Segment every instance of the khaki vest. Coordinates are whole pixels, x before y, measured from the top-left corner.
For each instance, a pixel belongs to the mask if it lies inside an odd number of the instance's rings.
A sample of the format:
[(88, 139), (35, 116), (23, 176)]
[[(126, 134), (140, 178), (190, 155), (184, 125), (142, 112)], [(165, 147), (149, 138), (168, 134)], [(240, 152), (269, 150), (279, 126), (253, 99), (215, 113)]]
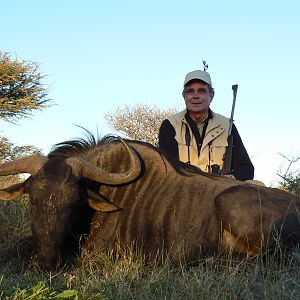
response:
[(186, 132), (186, 126), (188, 126), (191, 135), (190, 154), (190, 160), (191, 164), (201, 168), (204, 171), (209, 172), (211, 165), (216, 164), (223, 168), (224, 160), (224, 156), (226, 151), (229, 126), (229, 119), (221, 115), (212, 112), (213, 118), (209, 120), (202, 146), (199, 157), (198, 153), (196, 140), (189, 125), (185, 118), (186, 109), (168, 118), (176, 133), (175, 138), (178, 144), (179, 156), (179, 161), (188, 162), (188, 147), (186, 144), (185, 136)]

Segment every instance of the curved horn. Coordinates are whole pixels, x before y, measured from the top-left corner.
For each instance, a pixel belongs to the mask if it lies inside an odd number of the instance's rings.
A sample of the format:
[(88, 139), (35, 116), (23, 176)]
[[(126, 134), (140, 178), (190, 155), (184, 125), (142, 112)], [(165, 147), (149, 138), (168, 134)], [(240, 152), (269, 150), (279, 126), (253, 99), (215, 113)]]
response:
[(0, 175), (9, 175), (23, 173), (28, 173), (32, 175), (38, 174), (37, 173), (43, 165), (47, 159), (45, 156), (39, 155), (32, 155), (30, 156), (11, 161), (6, 162), (0, 165)]
[(68, 164), (72, 166), (74, 174), (75, 172), (79, 178), (83, 177), (89, 179), (100, 182), (104, 184), (116, 185), (128, 183), (138, 177), (141, 172), (141, 164), (139, 158), (135, 152), (124, 140), (120, 139), (120, 140), (126, 148), (129, 154), (130, 158), (130, 169), (123, 173), (111, 173), (100, 168), (83, 159), (75, 158), (71, 158), (67, 159)]

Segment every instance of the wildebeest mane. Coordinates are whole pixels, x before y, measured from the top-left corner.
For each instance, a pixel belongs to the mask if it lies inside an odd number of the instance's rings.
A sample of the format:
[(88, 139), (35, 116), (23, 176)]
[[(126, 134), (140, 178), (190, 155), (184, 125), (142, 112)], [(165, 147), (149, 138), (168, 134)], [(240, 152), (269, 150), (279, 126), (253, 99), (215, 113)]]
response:
[[(99, 136), (95, 137), (92, 133), (87, 130), (83, 128), (85, 131), (85, 138), (77, 138), (72, 140), (68, 140), (60, 143), (55, 144), (48, 155), (48, 158), (57, 157), (68, 158), (80, 154), (82, 154), (87, 151), (94, 149), (94, 148), (102, 145), (120, 140), (120, 137), (115, 135), (109, 134), (101, 138)], [(151, 144), (141, 141), (125, 139), (125, 141), (133, 142), (137, 144), (141, 144), (148, 148), (149, 148), (158, 153), (162, 158), (167, 160), (177, 172), (183, 175), (189, 175), (189, 173), (195, 174), (199, 174), (207, 176), (207, 173), (203, 172), (198, 168), (192, 165), (186, 164), (172, 157), (163, 151), (156, 147)]]
[(85, 134), (85, 138), (78, 138), (71, 140), (69, 140), (55, 144), (48, 155), (49, 158), (56, 156), (60, 156), (66, 158), (83, 153), (98, 146), (118, 139), (118, 137), (111, 135), (104, 136), (101, 140), (98, 136), (97, 139), (93, 134), (86, 130)]

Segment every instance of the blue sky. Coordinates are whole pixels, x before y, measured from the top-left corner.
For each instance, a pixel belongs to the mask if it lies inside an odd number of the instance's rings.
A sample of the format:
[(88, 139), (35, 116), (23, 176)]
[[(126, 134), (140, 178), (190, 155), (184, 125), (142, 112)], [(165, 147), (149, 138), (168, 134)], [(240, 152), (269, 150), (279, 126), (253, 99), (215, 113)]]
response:
[(102, 135), (112, 132), (105, 121), (104, 114), (120, 107), (137, 103), (155, 104), (163, 109), (170, 107), (185, 108), (181, 93), (185, 73), (202, 67), (202, 60), (207, 61), (216, 93), (211, 109), (230, 117), (232, 98), (231, 84), (239, 84), (235, 115), (235, 123), (255, 166), (255, 177), (269, 185), (278, 179), (276, 173), (284, 161), (278, 152), (290, 157), (300, 156), (300, 94), (298, 90), (300, 83), (300, 36), (300, 1), (198, 1), (115, 1), (77, 0), (20, 1), (1, 1), (1, 20), (0, 50), (9, 52), (18, 58), (39, 62), (42, 73), (48, 75), (49, 95), (56, 105), (14, 125), (0, 121), (0, 133), (18, 145), (31, 144), (43, 149), (45, 155), (55, 143), (83, 135), (73, 124), (80, 125), (94, 132), (98, 129)]

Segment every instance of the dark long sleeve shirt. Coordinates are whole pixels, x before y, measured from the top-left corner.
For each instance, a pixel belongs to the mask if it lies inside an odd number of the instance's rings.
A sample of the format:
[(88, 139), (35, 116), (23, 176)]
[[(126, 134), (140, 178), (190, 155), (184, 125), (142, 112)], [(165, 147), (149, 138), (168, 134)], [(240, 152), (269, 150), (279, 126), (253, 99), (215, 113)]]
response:
[[(238, 180), (246, 180), (253, 179), (254, 175), (254, 167), (245, 148), (237, 129), (233, 123), (232, 131), (233, 139), (232, 162), (231, 168), (232, 170), (231, 174)], [(176, 133), (174, 128), (167, 119), (162, 122), (159, 132), (159, 148), (166, 152), (172, 157), (179, 160), (179, 155), (178, 144), (175, 138)]]

